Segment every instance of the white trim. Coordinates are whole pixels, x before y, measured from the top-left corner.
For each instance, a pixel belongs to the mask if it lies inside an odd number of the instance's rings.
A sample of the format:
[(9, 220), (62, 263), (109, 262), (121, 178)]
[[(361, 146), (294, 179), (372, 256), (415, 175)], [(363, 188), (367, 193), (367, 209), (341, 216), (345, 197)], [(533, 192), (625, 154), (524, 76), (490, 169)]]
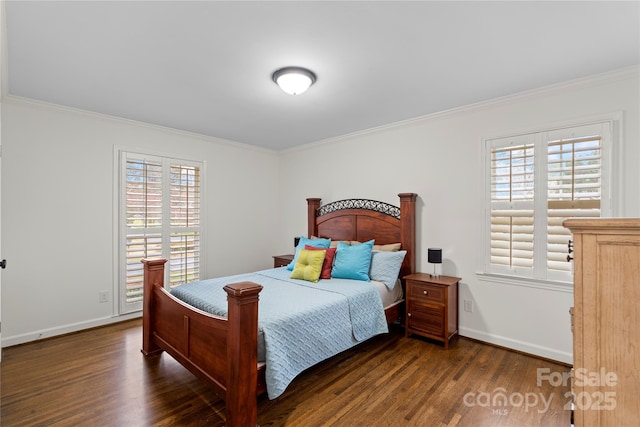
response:
[(477, 269), (481, 271), (489, 271), (490, 267), (490, 251), (486, 250), (486, 242), (490, 241), (491, 226), (490, 201), (491, 176), (490, 157), (489, 151), (486, 146), (487, 139), (481, 138), (479, 144), (482, 153), (480, 157), (482, 162), (481, 167), (482, 178), (481, 183), (482, 211), (480, 239), (478, 246), (481, 249), (479, 259), (477, 263)]
[(626, 150), (625, 135), (624, 136), (625, 122), (625, 114), (620, 111), (612, 114), (613, 118), (611, 128), (611, 145), (607, 155), (609, 159), (607, 165), (609, 169), (609, 184), (607, 190), (610, 198), (607, 201), (612, 217), (620, 217), (625, 211), (625, 202), (626, 198), (622, 196), (625, 192), (624, 168), (623, 168)]
[[(610, 126), (602, 126), (601, 163), (601, 217), (613, 216), (621, 211), (616, 209), (612, 201), (621, 199), (621, 197), (613, 197), (623, 193), (618, 181), (622, 180), (619, 166), (623, 160), (619, 151), (624, 145), (622, 139), (616, 139), (616, 130), (623, 127), (621, 111), (606, 113), (558, 121), (503, 133), (480, 139), (483, 152), (481, 169), (483, 176), (482, 198), (483, 202), (482, 239), (480, 243), (481, 255), (481, 269), (485, 274), (499, 276), (512, 274), (517, 277), (527, 279), (530, 275), (533, 280), (545, 277), (549, 280), (555, 273), (549, 271), (546, 262), (540, 262), (547, 256), (540, 257), (541, 253), (546, 253), (546, 233), (534, 234), (534, 245), (533, 266), (531, 272), (513, 267), (509, 269), (491, 264), (490, 244), (491, 238), (491, 205), (490, 191), (491, 179), (490, 154), (491, 148), (507, 142), (511, 139), (518, 140), (532, 135), (535, 146), (534, 229), (546, 229), (546, 203), (539, 203), (539, 197), (547, 198), (546, 194), (541, 193), (541, 187), (546, 189), (547, 171), (546, 155), (538, 152), (540, 147), (544, 147), (546, 153), (546, 137), (549, 133), (569, 128), (608, 124)], [(618, 170), (617, 181), (612, 172)]]
[[(114, 144), (113, 149), (113, 253), (113, 282), (112, 291), (114, 296), (113, 301), (113, 315), (123, 315), (142, 311), (142, 302), (138, 302), (139, 306), (130, 310), (125, 310), (126, 303), (120, 284), (125, 282), (120, 268), (121, 256), (121, 244), (126, 238), (126, 229), (123, 225), (121, 220), (124, 216), (125, 196), (120, 190), (124, 182), (126, 174), (125, 168), (126, 156), (157, 161), (163, 163), (163, 183), (169, 183), (169, 163), (176, 161), (188, 165), (200, 167), (200, 209), (201, 215), (199, 228), (200, 236), (200, 248), (199, 273), (201, 278), (206, 277), (206, 245), (205, 241), (206, 229), (205, 223), (206, 203), (205, 181), (206, 173), (206, 161), (188, 159), (181, 156), (155, 150), (144, 150), (122, 146)], [(170, 226), (168, 221), (163, 221), (163, 235), (169, 235)], [(169, 239), (163, 239), (163, 253), (169, 254)], [(170, 282), (168, 267), (165, 271), (165, 285), (168, 290)], [(167, 204), (163, 203), (163, 216), (168, 218), (168, 209), (169, 205), (167, 200)]]
[[(113, 201), (112, 205), (113, 219), (112, 224), (113, 236), (112, 269), (113, 273), (112, 296), (113, 314), (116, 315), (121, 312), (121, 300), (120, 283), (121, 281), (119, 265), (120, 261), (120, 244), (126, 236), (126, 230), (121, 229), (120, 215), (124, 205), (124, 201), (123, 196), (120, 191), (120, 186), (123, 181), (122, 154), (124, 153), (137, 154), (144, 157), (170, 158), (187, 162), (195, 162), (191, 159), (185, 159), (181, 156), (156, 150), (149, 149), (149, 150), (114, 144), (113, 147)], [(202, 179), (201, 180), (201, 209), (203, 209), (206, 198), (205, 196)], [(205, 259), (206, 253), (205, 245), (201, 242), (200, 253), (201, 259)], [(200, 264), (201, 277), (205, 277), (206, 271), (205, 263)], [(206, 163), (202, 160), (202, 176), (204, 176)], [(205, 228), (204, 221), (201, 221), (201, 231), (204, 236)]]
[(121, 203), (120, 198), (120, 185), (121, 181), (120, 172), (120, 150), (114, 144), (112, 161), (113, 166), (112, 195), (112, 240), (112, 296), (111, 300), (112, 304), (112, 312), (114, 315), (119, 312), (120, 301), (119, 282), (119, 251), (120, 253), (119, 243), (121, 240), (120, 232), (121, 234), (119, 215)]
[(511, 276), (478, 272), (477, 271), (476, 276), (479, 281), (486, 282), (493, 284), (505, 284), (513, 286), (518, 286), (535, 289), (540, 289), (550, 291), (573, 294), (573, 282), (564, 282), (529, 278), (518, 276)]
[(188, 158), (183, 155), (178, 155), (170, 152), (144, 148), (145, 149), (136, 148), (129, 146), (114, 144), (113, 148), (115, 153), (126, 152), (132, 154), (138, 155), (142, 157), (153, 157), (158, 159), (165, 158), (169, 158), (174, 160), (178, 160), (193, 165), (199, 165), (205, 162), (200, 160), (195, 160), (192, 158)]
[(605, 113), (555, 121), (527, 127), (508, 130), (496, 135), (492, 135), (481, 139), (483, 141), (506, 138), (512, 138), (517, 136), (536, 133), (549, 132), (565, 128), (576, 127), (595, 124), (599, 124), (608, 121), (613, 122), (622, 120), (622, 111), (613, 111)]
[(463, 327), (459, 327), (459, 336), (467, 337), (488, 343), (523, 352), (529, 354), (569, 364), (573, 364), (573, 354), (568, 352), (561, 351), (551, 348), (511, 338), (489, 333), (471, 328)]
[(89, 320), (51, 328), (43, 329), (23, 334), (13, 336), (5, 338), (3, 337), (1, 345), (3, 348), (11, 346), (39, 340), (56, 336), (84, 330), (91, 328), (103, 326), (142, 317), (141, 311), (124, 315), (99, 318)]

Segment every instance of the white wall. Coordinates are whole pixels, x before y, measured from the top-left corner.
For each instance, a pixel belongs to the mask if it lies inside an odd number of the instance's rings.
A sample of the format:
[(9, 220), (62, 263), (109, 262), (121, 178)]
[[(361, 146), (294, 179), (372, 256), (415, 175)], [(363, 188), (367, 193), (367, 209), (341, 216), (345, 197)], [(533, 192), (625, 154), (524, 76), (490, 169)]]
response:
[(417, 231), (418, 269), (427, 272), (426, 247), (443, 247), (443, 274), (462, 276), (460, 300), (469, 299), (475, 304), (473, 314), (460, 310), (461, 334), (565, 362), (571, 362), (571, 339), (568, 310), (572, 303), (571, 290), (520, 283), (512, 284), (481, 280), (478, 275), (482, 220), (481, 161), (483, 138), (524, 130), (540, 129), (558, 122), (614, 112), (623, 113), (622, 146), (618, 148), (616, 208), (618, 216), (640, 216), (640, 112), (638, 67), (443, 113), (277, 153), (147, 125), (7, 98), (2, 107), (2, 253), (11, 267), (3, 272), (2, 291), (3, 346), (115, 321), (113, 304), (98, 303), (98, 291), (114, 287), (114, 146), (150, 150), (206, 161), (207, 239), (210, 244), (205, 261), (207, 277), (232, 274), (272, 266), (271, 255), (292, 252), (292, 237), (306, 233), (306, 197), (320, 197), (327, 202), (351, 197), (370, 198), (398, 204), (397, 193), (414, 192), (419, 194)]
[[(515, 131), (543, 129), (555, 123), (622, 111), (623, 123), (621, 147), (617, 147), (618, 159), (616, 181), (619, 188), (614, 202), (618, 216), (640, 216), (640, 198), (637, 190), (640, 186), (639, 83), (637, 67), (472, 106), (289, 150), (282, 153), (280, 174), (283, 209), (282, 235), (288, 237), (306, 233), (305, 197), (320, 197), (327, 202), (347, 198), (370, 198), (398, 205), (397, 193), (414, 192), (419, 194), (417, 232), (418, 270), (430, 272), (425, 256), (427, 247), (443, 247), (443, 274), (462, 277), (460, 297), (460, 330), (463, 335), (565, 362), (571, 362), (572, 342), (568, 310), (573, 298), (571, 289), (518, 282), (514, 284), (482, 280), (476, 273), (481, 270), (482, 190), (482, 142), (484, 138), (501, 135)], [(464, 312), (461, 305), (464, 298), (473, 301), (473, 313)]]
[[(122, 318), (114, 318), (114, 198), (114, 145), (205, 161), (204, 199), (206, 203), (205, 234), (208, 249), (204, 263), (207, 277), (233, 274), (272, 266), (273, 243), (276, 239), (279, 217), (277, 197), (279, 158), (274, 152), (157, 127), (10, 98), (4, 101), (2, 111), (2, 255), (9, 260), (10, 267), (3, 271), (2, 292), (2, 337), (4, 346), (107, 323)], [(110, 303), (99, 303), (99, 290), (111, 290)]]

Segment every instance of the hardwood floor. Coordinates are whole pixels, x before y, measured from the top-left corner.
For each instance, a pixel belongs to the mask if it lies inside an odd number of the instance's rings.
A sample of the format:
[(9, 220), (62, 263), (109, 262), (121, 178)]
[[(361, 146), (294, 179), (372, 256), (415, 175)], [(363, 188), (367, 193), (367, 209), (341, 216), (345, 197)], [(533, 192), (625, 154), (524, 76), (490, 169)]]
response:
[[(265, 396), (259, 397), (258, 422), (263, 426), (570, 426), (570, 412), (564, 408), (568, 401), (569, 384), (553, 387), (547, 380), (537, 385), (537, 369), (548, 369), (548, 373), (568, 373), (569, 367), (462, 338), (455, 339), (447, 352), (442, 346), (420, 338), (404, 338), (402, 329), (394, 327), (390, 334), (374, 338), (302, 373), (280, 398), (270, 401)], [(224, 424), (224, 405), (208, 388), (166, 354), (147, 359), (139, 351), (141, 344), (141, 321), (134, 320), (65, 336), (4, 349), (1, 365), (1, 426), (211, 426)]]

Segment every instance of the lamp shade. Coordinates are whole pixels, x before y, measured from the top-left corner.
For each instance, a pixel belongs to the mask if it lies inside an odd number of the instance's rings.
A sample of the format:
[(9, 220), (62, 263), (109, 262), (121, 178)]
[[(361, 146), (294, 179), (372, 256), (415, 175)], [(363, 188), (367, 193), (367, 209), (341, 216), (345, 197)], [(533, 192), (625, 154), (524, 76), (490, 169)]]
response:
[(438, 264), (442, 263), (442, 249), (440, 248), (429, 248), (428, 251), (428, 263)]

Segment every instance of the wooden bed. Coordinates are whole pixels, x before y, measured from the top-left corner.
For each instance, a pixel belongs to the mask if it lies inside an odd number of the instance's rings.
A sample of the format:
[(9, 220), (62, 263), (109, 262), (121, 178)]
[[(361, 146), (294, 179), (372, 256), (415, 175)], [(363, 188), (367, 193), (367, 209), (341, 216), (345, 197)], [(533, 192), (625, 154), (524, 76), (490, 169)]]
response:
[[(165, 259), (144, 259), (143, 339), (142, 351), (145, 356), (152, 356), (165, 351), (199, 378), (209, 384), (217, 395), (226, 402), (226, 425), (230, 427), (257, 425), (257, 396), (267, 391), (264, 376), (265, 365), (257, 361), (258, 345), (258, 299), (262, 286), (252, 282), (233, 283), (224, 287), (228, 297), (228, 317), (215, 316), (195, 308), (177, 299), (164, 289), (164, 269)], [(415, 209), (416, 193), (401, 193), (399, 207), (380, 202), (363, 199), (342, 200), (321, 206), (319, 198), (308, 198), (308, 235), (347, 241), (366, 241), (374, 239), (376, 244), (382, 245), (400, 242), (403, 250), (407, 250), (399, 277), (415, 272)], [(385, 309), (386, 320), (390, 323), (402, 318), (404, 304), (398, 303)]]

